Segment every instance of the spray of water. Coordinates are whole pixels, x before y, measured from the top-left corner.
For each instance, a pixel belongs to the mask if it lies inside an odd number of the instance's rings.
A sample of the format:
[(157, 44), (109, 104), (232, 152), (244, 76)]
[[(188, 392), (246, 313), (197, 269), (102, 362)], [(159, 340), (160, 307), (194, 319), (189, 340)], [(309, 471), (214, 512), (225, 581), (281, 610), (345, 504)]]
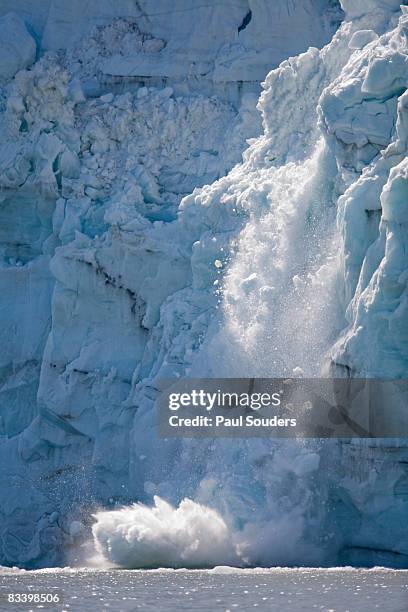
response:
[(254, 178), (256, 193), (249, 191), (247, 204), (249, 218), (237, 241), (236, 250), (224, 279), (222, 305), (222, 322), (219, 333), (212, 337), (205, 348), (216, 376), (319, 376), (327, 363), (326, 354), (344, 323), (338, 289), (341, 285), (338, 256), (340, 243), (336, 226), (336, 211), (333, 201), (334, 180), (336, 175), (334, 157), (322, 139), (309, 159), (300, 163), (289, 163), (282, 167), (265, 170)]
[[(210, 332), (200, 354), (201, 363), (211, 363), (213, 376), (320, 376), (325, 360), (325, 355), (343, 322), (336, 289), (339, 283), (337, 254), (338, 244), (333, 196), (335, 169), (332, 155), (322, 140), (312, 157), (301, 163), (289, 163), (279, 168), (262, 169), (250, 177), (252, 185), (245, 193), (248, 222), (240, 234), (225, 277), (220, 308), (221, 324)], [(311, 507), (322, 508), (310, 492), (309, 477), (313, 478), (319, 465), (319, 450), (314, 442), (306, 446), (302, 441), (275, 442), (264, 439), (246, 446), (245, 441), (237, 441), (234, 447), (220, 441), (201, 460), (201, 470), (223, 486), (216, 487), (203, 503), (222, 509), (222, 515), (229, 517), (228, 526), (219, 513), (205, 505), (186, 499), (176, 509), (156, 496), (152, 508), (140, 504), (114, 511), (97, 513), (93, 532), (97, 549), (108, 560), (123, 567), (209, 567), (221, 564), (290, 564), (303, 555), (317, 562), (321, 561), (304, 538), (305, 516), (319, 524), (320, 519)], [(187, 445), (184, 452), (193, 460), (197, 452), (197, 445)], [(226, 456), (236, 467), (232, 473), (225, 473)], [(251, 517), (251, 507), (259, 507), (263, 511)], [(250, 494), (247, 481), (252, 482)]]
[(185, 498), (176, 508), (155, 495), (152, 508), (142, 504), (137, 504), (117, 510), (100, 512), (95, 515), (96, 521), (93, 527), (93, 534), (98, 552), (111, 563), (127, 568), (147, 568), (170, 567), (194, 568), (211, 567), (221, 564), (240, 565), (241, 562), (232, 539), (231, 533), (222, 517), (216, 511)]

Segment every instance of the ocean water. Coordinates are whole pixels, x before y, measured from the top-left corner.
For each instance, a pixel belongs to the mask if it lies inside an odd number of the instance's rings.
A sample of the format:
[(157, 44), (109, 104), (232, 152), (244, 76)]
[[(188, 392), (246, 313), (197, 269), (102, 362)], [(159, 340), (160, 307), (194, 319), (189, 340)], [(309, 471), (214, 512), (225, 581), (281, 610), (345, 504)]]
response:
[[(184, 611), (222, 612), (240, 610), (291, 612), (320, 610), (338, 612), (371, 612), (375, 610), (386, 612), (408, 612), (408, 571), (378, 568), (367, 570), (348, 568), (318, 569), (291, 569), (281, 568), (244, 570), (222, 567), (211, 570), (129, 570), (51, 569), (28, 572), (3, 568), (0, 572), (1, 598), (1, 611), (18, 610), (45, 610), (97, 612), (107, 609), (117, 612), (136, 610), (163, 611), (169, 612)], [(64, 602), (58, 606), (35, 604), (24, 605), (7, 602), (7, 594), (19, 592), (42, 593), (62, 593)]]

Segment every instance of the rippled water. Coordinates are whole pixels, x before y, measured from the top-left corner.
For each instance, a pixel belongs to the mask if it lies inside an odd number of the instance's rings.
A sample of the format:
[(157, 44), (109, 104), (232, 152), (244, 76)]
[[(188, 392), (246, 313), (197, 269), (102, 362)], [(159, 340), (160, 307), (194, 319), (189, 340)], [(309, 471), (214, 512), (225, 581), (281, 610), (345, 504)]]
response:
[[(378, 609), (387, 612), (408, 612), (408, 571), (380, 569), (363, 570), (350, 568), (322, 569), (286, 569), (282, 568), (242, 570), (230, 568), (217, 568), (205, 571), (169, 570), (95, 570), (53, 569), (28, 572), (3, 568), (0, 572), (0, 582), (2, 594), (1, 610), (25, 610), (52, 609), (62, 611), (98, 612), (107, 609), (117, 612), (134, 610), (165, 611), (225, 611), (245, 610), (290, 612), (319, 610), (341, 612), (371, 612)], [(20, 591), (50, 593), (58, 589), (63, 592), (64, 604), (54, 607), (42, 608), (38, 605), (25, 605), (7, 604), (5, 593)]]

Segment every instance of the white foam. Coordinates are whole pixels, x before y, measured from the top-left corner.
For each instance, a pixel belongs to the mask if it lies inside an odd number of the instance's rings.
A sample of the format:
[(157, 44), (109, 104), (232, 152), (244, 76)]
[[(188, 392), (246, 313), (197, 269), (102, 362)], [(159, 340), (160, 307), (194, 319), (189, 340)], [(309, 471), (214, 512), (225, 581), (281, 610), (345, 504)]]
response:
[(178, 507), (174, 507), (156, 495), (152, 508), (140, 503), (116, 510), (99, 512), (95, 515), (96, 521), (92, 530), (97, 551), (109, 562), (127, 568), (147, 568), (170, 567), (198, 568), (213, 567), (217, 565), (240, 564), (230, 530), (221, 516), (214, 510), (189, 499), (182, 500)]

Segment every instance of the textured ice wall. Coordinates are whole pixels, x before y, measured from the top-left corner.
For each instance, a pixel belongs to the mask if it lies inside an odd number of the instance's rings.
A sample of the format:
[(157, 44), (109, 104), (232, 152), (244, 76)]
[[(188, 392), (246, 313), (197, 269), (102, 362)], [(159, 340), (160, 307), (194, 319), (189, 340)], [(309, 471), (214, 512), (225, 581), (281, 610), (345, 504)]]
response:
[[(186, 225), (192, 234), (192, 288), (175, 293), (161, 309), (157, 338), (150, 342), (141, 367), (146, 379), (135, 388), (134, 401), (140, 409), (132, 434), (131, 482), (142, 481), (147, 495), (156, 494), (176, 500), (187, 493), (200, 502), (218, 508), (240, 534), (241, 563), (289, 564), (352, 563), (406, 565), (408, 546), (403, 518), (407, 511), (407, 449), (401, 441), (337, 443), (293, 443), (226, 441), (162, 443), (158, 460), (147, 460), (154, 441), (148, 401), (156, 394), (154, 377), (182, 374), (224, 376), (271, 375), (316, 375), (323, 371), (354, 375), (405, 376), (408, 360), (404, 331), (406, 323), (406, 267), (403, 220), (407, 193), (405, 173), (406, 139), (404, 124), (407, 53), (406, 39), (407, 17), (380, 10), (378, 4), (361, 19), (345, 23), (330, 45), (322, 51), (313, 50), (284, 64), (268, 75), (259, 104), (265, 132), (245, 153), (244, 164), (233, 169), (228, 176), (184, 199), (180, 208), (179, 236)], [(121, 548), (125, 543), (118, 528), (104, 530), (105, 543), (96, 539), (109, 560), (109, 541)], [(213, 316), (203, 341), (209, 303), (206, 288), (213, 285)], [(107, 527), (101, 515), (97, 528)], [(134, 554), (142, 551), (134, 541)]]
[(408, 78), (407, 45), (407, 17), (405, 13), (398, 28), (356, 51), (347, 66), (349, 79), (346, 83), (341, 75), (326, 91), (321, 100), (321, 105), (325, 127), (333, 140), (346, 189), (339, 201), (339, 223), (343, 234), (344, 248), (343, 260), (348, 321), (350, 325), (336, 346), (333, 356), (335, 362), (359, 374), (376, 376), (401, 377), (406, 376), (408, 355), (407, 328), (408, 320), (406, 274), (407, 267), (405, 202), (407, 194), (406, 163), (407, 128), (405, 119), (407, 99), (405, 92)]
[(34, 40), (27, 30), (23, 21), (19, 16), (14, 13), (9, 13), (0, 18), (0, 80), (9, 80), (20, 70), (28, 67), (34, 62), (36, 55), (36, 45)]
[[(292, 58), (268, 75), (259, 104), (264, 134), (252, 142), (243, 163), (215, 183), (238, 160), (247, 136), (256, 136), (258, 128), (251, 96), (241, 97), (240, 112), (220, 98), (182, 94), (178, 77), (175, 93), (169, 87), (149, 88), (123, 80), (108, 82), (102, 66), (116, 54), (124, 58), (135, 48), (138, 61), (147, 55), (156, 66), (167, 37), (158, 29), (145, 34), (143, 24), (127, 19), (107, 20), (63, 53), (44, 56), (30, 71), (22, 72), (2, 91), (3, 146), (0, 153), (4, 224), (2, 276), (17, 292), (2, 308), (4, 341), (2, 396), (4, 400), (1, 453), (2, 505), (2, 563), (35, 566), (61, 562), (61, 544), (65, 554), (86, 536), (94, 509), (138, 500), (150, 502), (154, 493), (177, 504), (186, 495), (214, 508), (244, 533), (245, 556), (254, 563), (287, 563), (337, 561), (353, 546), (367, 556), (377, 549), (394, 561), (396, 552), (407, 553), (400, 525), (406, 499), (402, 451), (325, 449), (288, 444), (157, 442), (152, 408), (159, 376), (245, 371), (271, 375), (295, 369), (317, 371), (345, 323), (344, 312), (355, 291), (345, 256), (344, 271), (326, 245), (337, 248), (334, 218), (338, 196), (357, 185), (366, 166), (394, 139), (393, 122), (402, 86), (385, 81), (372, 124), (360, 112), (359, 84), (374, 67), (376, 57), (389, 52), (392, 65), (404, 51), (404, 29), (377, 41), (377, 36), (395, 27), (399, 15), (378, 4), (367, 3), (363, 19), (344, 24), (329, 47)], [(304, 306), (319, 309), (324, 300), (329, 304), (318, 319), (321, 344), (310, 344), (315, 322), (273, 363), (275, 346), (282, 354), (282, 343), (271, 323), (278, 312), (283, 329), (293, 329), (292, 315), (299, 317)], [(40, 48), (44, 48), (45, 23), (53, 14), (53, 33), (62, 3), (44, 4), (32, 25)], [(238, 32), (248, 12), (247, 2), (233, 26), (234, 44), (258, 22), (257, 9), (266, 18), (271, 3), (252, 3), (252, 20)], [(302, 3), (273, 3), (291, 16), (291, 38), (298, 40), (296, 10)], [(348, 227), (340, 205), (339, 221), (344, 233), (342, 250), (347, 254), (355, 226)], [(354, 111), (346, 127), (340, 121), (350, 93)], [(332, 360), (359, 371), (350, 358), (342, 359), (337, 348)], [(363, 224), (358, 246), (364, 245), (371, 227)], [(325, 41), (326, 23), (319, 29), (314, 45)], [(342, 342), (354, 337), (352, 315)], [(73, 34), (73, 17), (63, 22), (63, 31)], [(180, 197), (207, 182), (213, 183), (186, 196), (177, 212)], [(296, 331), (301, 333), (305, 319), (296, 318)], [(280, 298), (290, 285), (290, 302)], [(26, 24), (32, 9), (24, 2)], [(238, 53), (252, 53), (249, 42)], [(306, 221), (311, 217), (316, 223), (315, 232)], [(197, 86), (208, 91), (205, 77)], [(337, 85), (345, 94), (337, 100)], [(344, 455), (340, 469), (332, 467)], [(376, 494), (383, 502), (370, 504)], [(224, 22), (231, 24), (230, 8)], [(339, 103), (341, 113), (330, 112)]]
[[(214, 302), (204, 273), (198, 291), (191, 286), (191, 245), (203, 232), (201, 220), (173, 224), (181, 196), (227, 172), (240, 159), (248, 138), (261, 132), (255, 96), (244, 92), (259, 88), (259, 79), (284, 56), (328, 41), (341, 15), (336, 3), (302, 3), (239, 2), (227, 8), (218, 2), (198, 9), (189, 2), (77, 2), (4, 0), (0, 7), (3, 23), (18, 23), (19, 54), (4, 62), (9, 75), (33, 61), (34, 38), (40, 58), (30, 70), (20, 72), (0, 89), (1, 144), (0, 148), (2, 285), (1, 432), (1, 490), (7, 492), (1, 503), (2, 532), (1, 557), (5, 564), (46, 565), (60, 562), (68, 547), (84, 537), (80, 520), (88, 524), (95, 505), (143, 498), (144, 474), (138, 467), (141, 455), (130, 438), (137, 409), (134, 398), (137, 382), (161, 368), (168, 352), (171, 373), (176, 359), (181, 372), (199, 342), (189, 340), (189, 328), (178, 322), (189, 317), (198, 339), (205, 335)], [(137, 68), (129, 77), (106, 73), (105, 65), (128, 66), (130, 59)], [(273, 47), (273, 28), (284, 34), (285, 40)], [(328, 17), (316, 21), (324, 4)], [(235, 80), (249, 79), (247, 89)], [(9, 40), (12, 31), (8, 26), (3, 34)], [(236, 63), (246, 68), (237, 75)], [(170, 302), (179, 289), (183, 294)], [(15, 10), (20, 17), (7, 16)]]
[(74, 47), (88, 38), (93, 27), (107, 25), (117, 18), (131, 19), (137, 23), (143, 32), (163, 41), (163, 52), (157, 57), (151, 47), (148, 53), (138, 53), (137, 46), (128, 47), (127, 52), (114, 53), (106, 62), (106, 72), (110, 74), (142, 76), (205, 76), (220, 81), (258, 81), (264, 77), (267, 70), (289, 56), (304, 50), (311, 44), (321, 47), (332, 33), (333, 26), (341, 17), (337, 0), (277, 0), (270, 2), (259, 0), (240, 0), (227, 4), (213, 0), (202, 3), (189, 0), (125, 0), (89, 2), (74, 0), (68, 3), (63, 0), (41, 0), (35, 3), (29, 0), (4, 0), (0, 7), (0, 15), (16, 10), (32, 28), (42, 50), (52, 50)]

